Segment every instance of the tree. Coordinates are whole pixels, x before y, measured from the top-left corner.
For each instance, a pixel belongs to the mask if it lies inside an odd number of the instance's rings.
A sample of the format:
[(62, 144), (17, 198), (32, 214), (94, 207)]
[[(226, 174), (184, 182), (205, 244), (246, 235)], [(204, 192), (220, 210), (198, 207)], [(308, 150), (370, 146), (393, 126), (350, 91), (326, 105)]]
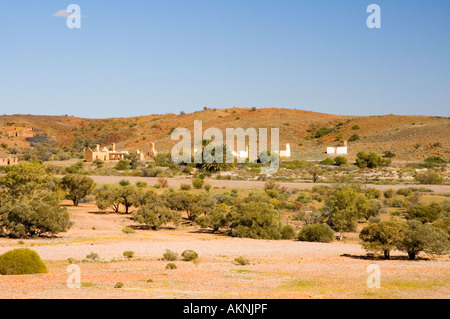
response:
[(316, 166), (312, 166), (312, 167), (308, 169), (308, 173), (310, 174), (312, 178), (314, 183), (316, 183), (318, 180), (319, 176), (322, 172), (320, 168)]
[(385, 259), (390, 259), (390, 251), (396, 247), (403, 239), (408, 228), (406, 223), (404, 222), (392, 220), (387, 221), (383, 221), (377, 224), (372, 224), (362, 229), (359, 236), (361, 240), (361, 245), (368, 251), (375, 252), (382, 251)]
[(43, 165), (36, 162), (28, 163), (30, 162), (20, 162), (19, 164), (11, 167), (6, 174), (6, 175), (1, 178), (1, 184), (7, 189), (8, 193), (14, 201), (19, 201), (24, 198), (29, 198), (33, 196), (36, 191), (45, 190), (49, 188), (50, 176), (47, 174)]
[(78, 175), (74, 175), (72, 174), (64, 176), (59, 186), (66, 192), (66, 198), (73, 201), (74, 206), (78, 206), (79, 202), (84, 198), (91, 193), (94, 187), (94, 180), (86, 176)]
[(96, 205), (100, 210), (104, 210), (111, 206), (114, 212), (118, 213), (120, 208), (121, 201), (121, 197), (119, 192), (119, 188), (117, 186), (107, 185), (103, 185), (101, 188), (97, 189), (95, 193)]
[(138, 209), (134, 214), (134, 218), (140, 223), (145, 224), (153, 229), (157, 229), (161, 226), (170, 222), (172, 222), (176, 225), (178, 225), (181, 219), (181, 213), (173, 210), (169, 207), (169, 203), (165, 199), (163, 196), (157, 196), (154, 201), (148, 203)]
[(212, 173), (222, 171), (226, 171), (231, 169), (234, 167), (234, 163), (227, 163), (227, 157), (233, 157), (230, 150), (226, 144), (222, 144), (222, 154), (221, 163), (215, 161), (216, 149), (214, 148), (212, 149), (209, 155), (205, 157), (204, 153), (205, 147), (212, 141), (206, 140), (202, 140), (202, 151), (203, 155), (202, 158), (202, 162), (197, 164), (197, 167), (201, 169)]
[(182, 212), (182, 211), (186, 211), (187, 215), (188, 215), (188, 219), (193, 220), (195, 219), (196, 215), (192, 210), (193, 206), (195, 202), (198, 198), (194, 195), (186, 191), (182, 191), (178, 192), (171, 192), (166, 194), (166, 199), (171, 209)]
[(205, 215), (199, 216), (194, 221), (203, 228), (207, 228), (209, 227), (213, 229), (213, 233), (224, 227), (228, 225), (230, 221), (229, 210), (228, 206), (224, 204), (218, 204), (220, 205), (215, 205), (214, 209), (206, 213)]
[(427, 170), (426, 172), (420, 173), (415, 174), (415, 178), (419, 183), (424, 184), (432, 184), (439, 185), (444, 183), (444, 179), (442, 175), (438, 171), (434, 170)]
[(417, 220), (410, 220), (407, 222), (408, 228), (402, 241), (397, 245), (397, 249), (407, 252), (408, 256), (410, 260), (415, 260), (417, 255), (422, 251), (428, 254), (442, 255), (447, 253), (450, 249), (449, 236), (442, 230), (437, 228), (430, 224), (423, 224)]
[(347, 231), (352, 231), (356, 229), (358, 219), (368, 215), (368, 213), (371, 209), (370, 203), (367, 197), (358, 193), (355, 189), (348, 186), (341, 188), (334, 191), (325, 201), (324, 211), (328, 219), (327, 223), (335, 230), (340, 232)]
[(280, 230), (282, 226), (281, 218), (277, 210), (270, 204), (263, 202), (257, 202), (251, 201), (247, 203), (242, 202), (233, 207), (231, 214), (231, 219), (232, 221), (230, 227), (231, 228), (230, 235), (238, 237), (245, 237), (261, 239), (281, 239), (281, 234)]
[(52, 235), (60, 232), (64, 232), (71, 227), (70, 216), (66, 207), (59, 206), (59, 198), (53, 194), (48, 194), (43, 197), (38, 196), (28, 201), (23, 201), (10, 207), (4, 207), (2, 210), (2, 220), (3, 226), (10, 237), (21, 238), (45, 235), (43, 234)]

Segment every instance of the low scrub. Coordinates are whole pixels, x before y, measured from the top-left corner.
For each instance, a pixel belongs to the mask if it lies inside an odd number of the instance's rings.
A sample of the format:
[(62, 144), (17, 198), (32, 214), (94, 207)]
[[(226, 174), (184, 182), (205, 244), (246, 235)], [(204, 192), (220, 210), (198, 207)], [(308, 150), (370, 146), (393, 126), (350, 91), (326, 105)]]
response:
[(42, 261), (40, 257), (35, 251), (28, 249), (21, 248), (23, 249), (15, 249), (7, 252), (0, 256), (0, 274), (5, 275), (13, 275), (30, 274), (47, 273), (48, 271), (46, 266)]
[(307, 225), (302, 228), (299, 233), (298, 238), (300, 241), (319, 242), (323, 242), (327, 243), (334, 240), (334, 232), (329, 225), (325, 224), (313, 224), (311, 225)]

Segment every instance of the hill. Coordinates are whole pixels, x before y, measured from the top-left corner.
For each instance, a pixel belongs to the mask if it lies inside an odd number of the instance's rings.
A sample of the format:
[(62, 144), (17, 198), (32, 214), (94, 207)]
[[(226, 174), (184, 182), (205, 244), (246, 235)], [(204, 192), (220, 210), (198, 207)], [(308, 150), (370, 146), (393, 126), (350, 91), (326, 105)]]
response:
[[(0, 150), (30, 147), (30, 141), (51, 141), (62, 147), (70, 147), (76, 143), (84, 143), (108, 145), (114, 142), (118, 149), (135, 149), (150, 150), (152, 141), (159, 152), (168, 152), (176, 142), (171, 140), (170, 133), (175, 127), (183, 127), (193, 131), (194, 120), (203, 120), (203, 131), (209, 127), (221, 128), (225, 134), (225, 128), (273, 128), (278, 127), (280, 131), (280, 148), (284, 149), (286, 143), (290, 143), (293, 158), (307, 160), (327, 158), (325, 151), (327, 146), (338, 146), (345, 140), (349, 140), (349, 157), (355, 157), (357, 152), (361, 150), (382, 153), (388, 150), (396, 154), (396, 160), (420, 160), (432, 155), (437, 155), (446, 158), (450, 158), (450, 119), (442, 117), (386, 115), (380, 116), (342, 116), (291, 109), (273, 108), (259, 109), (229, 108), (227, 109), (208, 109), (186, 114), (159, 114), (127, 118), (88, 119), (70, 116), (8, 115), (0, 116)], [(32, 128), (34, 137), (30, 139), (20, 128)], [(329, 133), (318, 138), (317, 131), (324, 127), (328, 128)], [(11, 134), (12, 127), (16, 128), (17, 133)]]

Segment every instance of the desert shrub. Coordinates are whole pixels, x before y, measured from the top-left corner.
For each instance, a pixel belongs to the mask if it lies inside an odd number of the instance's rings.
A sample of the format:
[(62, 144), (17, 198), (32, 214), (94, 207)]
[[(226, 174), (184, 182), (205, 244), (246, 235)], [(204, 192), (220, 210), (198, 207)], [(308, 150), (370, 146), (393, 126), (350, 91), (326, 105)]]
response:
[(317, 194), (313, 193), (315, 194), (312, 194), (311, 199), (315, 200), (319, 202), (322, 202), (323, 201), (323, 197), (321, 195)]
[(177, 269), (177, 267), (175, 263), (168, 263), (165, 268), (168, 269)]
[(396, 247), (403, 239), (408, 228), (405, 222), (392, 220), (384, 221), (378, 223), (374, 223), (362, 229), (358, 237), (361, 239), (361, 244), (367, 251), (375, 253), (379, 251), (383, 252), (385, 260), (390, 258), (390, 251)]
[(347, 159), (343, 156), (337, 156), (335, 158), (334, 157), (335, 165), (340, 166), (348, 163)]
[(282, 240), (283, 239), (291, 239), (295, 237), (295, 230), (293, 226), (289, 225), (284, 225), (280, 230)]
[(300, 192), (296, 199), (296, 201), (298, 201), (304, 204), (310, 202), (311, 202), (311, 196), (309, 194), (305, 193), (302, 192), (301, 194)]
[(203, 228), (209, 227), (213, 229), (213, 233), (224, 227), (228, 225), (230, 220), (229, 211), (228, 207), (224, 204), (216, 205), (204, 215), (196, 217), (195, 222)]
[(191, 189), (191, 185), (182, 183), (180, 185), (180, 190), (187, 191)]
[(211, 185), (210, 184), (206, 184), (204, 187), (207, 192), (209, 192), (211, 188)]
[(444, 179), (442, 175), (438, 171), (428, 170), (426, 172), (420, 173), (415, 174), (415, 178), (419, 183), (424, 184), (432, 184), (439, 185), (444, 183)]
[(424, 159), (424, 162), (430, 165), (431, 166), (438, 164), (444, 164), (448, 162), (440, 156), (431, 156)]
[(168, 181), (168, 180), (164, 178), (160, 178), (156, 181), (161, 184), (162, 188), (167, 188), (169, 186)]
[(197, 259), (199, 257), (197, 253), (195, 251), (191, 250), (184, 250), (181, 255), (185, 261), (191, 261)]
[(407, 196), (411, 195), (413, 193), (411, 189), (409, 188), (401, 188), (396, 191), (397, 196), (398, 195), (401, 195), (406, 197)]
[(137, 180), (136, 185), (138, 188), (143, 188), (147, 187), (147, 183), (142, 181), (138, 181)]
[(119, 170), (126, 170), (131, 169), (130, 161), (121, 159), (116, 165), (114, 168), (114, 169)]
[(409, 259), (414, 260), (419, 253), (423, 251), (428, 254), (434, 255), (441, 255), (449, 253), (450, 245), (448, 235), (442, 230), (428, 223), (424, 224), (417, 220), (410, 220), (407, 222), (408, 228), (402, 241), (397, 245), (397, 249), (407, 252)]
[(133, 258), (134, 254), (134, 252), (132, 251), (124, 251), (123, 254), (123, 256), (129, 259)]
[(331, 158), (326, 158), (326, 159), (319, 162), (319, 164), (324, 165), (332, 165), (336, 164), (335, 160), (334, 160)]
[(200, 178), (195, 178), (192, 180), (192, 184), (195, 189), (200, 189), (202, 188), (204, 184), (204, 180)]
[(73, 201), (74, 206), (78, 206), (79, 202), (92, 192), (94, 185), (94, 180), (86, 176), (79, 175), (75, 175), (71, 174), (72, 175), (67, 175), (63, 177), (60, 186), (65, 192), (66, 198)]
[(131, 184), (129, 180), (123, 179), (119, 181), (119, 185), (123, 187), (128, 186)]
[(178, 259), (178, 254), (168, 249), (166, 249), (166, 253), (163, 254), (163, 259), (169, 261), (174, 261)]
[(385, 151), (383, 157), (388, 158), (393, 158), (397, 155), (391, 151)]
[(352, 130), (356, 130), (360, 129), (360, 126), (357, 124), (356, 124), (352, 126)]
[(407, 215), (404, 217), (408, 220), (417, 220), (423, 223), (431, 223), (439, 219), (444, 212), (442, 206), (436, 203), (432, 203), (428, 205), (421, 204), (414, 206), (407, 210)]
[(250, 263), (249, 260), (241, 256), (234, 259), (235, 264), (240, 265), (248, 265)]
[(155, 177), (162, 173), (162, 169), (154, 167), (150, 167), (152, 168), (146, 168), (141, 170), (141, 173), (142, 177)]
[(127, 227), (126, 227), (122, 229), (122, 232), (126, 234), (132, 234), (136, 232), (133, 228)]
[(119, 289), (123, 287), (125, 285), (121, 282), (117, 282), (114, 286), (114, 288)]
[(390, 165), (391, 161), (390, 159), (386, 159), (380, 156), (376, 153), (372, 152), (368, 154), (362, 151), (361, 151), (357, 153), (356, 165), (360, 168), (375, 168), (379, 166), (386, 166)]
[(86, 255), (86, 259), (93, 261), (99, 260), (100, 258), (98, 254), (93, 252), (89, 253), (91, 254)]
[(334, 130), (331, 128), (326, 127), (322, 127), (316, 132), (315, 137), (315, 138), (319, 138), (323, 136), (327, 135), (333, 132)]
[(35, 251), (24, 248), (12, 250), (0, 255), (0, 274), (5, 275), (15, 275), (30, 274), (47, 273), (48, 271), (46, 266), (42, 261), (40, 257)]
[(353, 134), (353, 135), (349, 137), (348, 141), (350, 142), (355, 141), (360, 139), (358, 135), (359, 134), (354, 133), (356, 134)]
[(393, 198), (395, 196), (395, 192), (394, 190), (390, 188), (383, 192), (385, 198)]
[(311, 225), (307, 225), (303, 227), (300, 231), (298, 235), (298, 240), (302, 241), (317, 242), (330, 242), (334, 240), (334, 231), (329, 225), (325, 224), (313, 224)]
[(364, 191), (365, 196), (370, 199), (376, 198), (380, 198), (382, 194), (383, 193), (379, 190), (374, 188), (372, 188), (368, 187), (370, 188), (365, 188)]

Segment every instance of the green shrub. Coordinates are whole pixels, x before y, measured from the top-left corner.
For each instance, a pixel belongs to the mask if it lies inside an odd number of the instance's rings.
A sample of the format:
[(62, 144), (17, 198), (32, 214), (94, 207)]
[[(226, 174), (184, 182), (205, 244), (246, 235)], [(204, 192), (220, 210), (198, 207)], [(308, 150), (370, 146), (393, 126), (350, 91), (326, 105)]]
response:
[(130, 161), (126, 160), (119, 160), (119, 161), (114, 168), (114, 169), (119, 170), (127, 170), (131, 168)]
[(134, 254), (134, 252), (132, 251), (125, 251), (124, 253), (123, 251), (123, 256), (130, 259), (133, 258)]
[(401, 195), (406, 197), (407, 196), (411, 195), (413, 193), (411, 189), (409, 188), (401, 188), (396, 191), (397, 195)]
[(438, 171), (428, 170), (426, 172), (420, 173), (415, 174), (415, 178), (419, 183), (424, 184), (432, 184), (439, 185), (444, 183), (444, 179), (442, 175)]
[(172, 263), (168, 263), (166, 266), (166, 269), (176, 269), (177, 268), (176, 264)]
[(324, 165), (332, 165), (336, 164), (335, 160), (334, 160), (331, 158), (326, 158), (326, 159), (319, 162), (319, 164)]
[(133, 228), (127, 227), (126, 227), (122, 229), (122, 232), (126, 234), (132, 234), (136, 232)]
[(331, 128), (326, 127), (321, 127), (317, 132), (316, 131), (315, 138), (319, 138), (323, 136), (327, 135), (333, 132), (334, 130)]
[(211, 185), (210, 184), (206, 184), (204, 187), (207, 192), (209, 192), (211, 188)]
[(138, 188), (143, 188), (147, 187), (147, 183), (142, 181), (138, 181), (137, 180), (136, 185)]
[(168, 249), (166, 249), (166, 253), (163, 254), (164, 260), (170, 261), (174, 261), (178, 259), (178, 254)]
[(347, 159), (343, 156), (338, 156), (334, 158), (335, 164), (335, 165), (340, 166), (348, 163)]
[(194, 260), (198, 258), (198, 255), (195, 251), (191, 250), (185, 250), (181, 255), (185, 261), (190, 261)]
[(204, 184), (204, 180), (200, 178), (195, 178), (192, 180), (192, 184), (195, 189), (200, 189), (202, 188)]
[(356, 130), (360, 129), (360, 126), (357, 124), (356, 124), (352, 126), (352, 130)]
[(24, 248), (12, 250), (0, 255), (0, 274), (5, 275), (14, 275), (29, 274), (46, 273), (48, 272), (47, 268), (42, 261), (40, 257), (35, 251)]
[(190, 190), (191, 186), (191, 185), (183, 183), (181, 185), (180, 183), (180, 188), (181, 190), (186, 191)]
[(125, 285), (121, 282), (117, 282), (114, 287), (115, 288), (119, 289), (123, 287)]
[(298, 235), (298, 240), (302, 241), (317, 242), (324, 242), (328, 243), (334, 240), (334, 232), (329, 225), (325, 224), (314, 224), (310, 225), (305, 225), (300, 231)]
[(354, 134), (351, 136), (350, 137), (348, 140), (350, 142), (355, 141), (360, 139), (358, 135), (359, 134), (354, 133), (356, 134)]
[(291, 239), (295, 237), (295, 230), (293, 226), (289, 225), (284, 225), (280, 230), (282, 240), (283, 239)]
[(242, 265), (248, 265), (250, 263), (249, 260), (241, 256), (234, 259), (235, 264)]
[(395, 196), (395, 192), (394, 190), (390, 188), (391, 189), (388, 189), (383, 193), (385, 198), (393, 198)]

